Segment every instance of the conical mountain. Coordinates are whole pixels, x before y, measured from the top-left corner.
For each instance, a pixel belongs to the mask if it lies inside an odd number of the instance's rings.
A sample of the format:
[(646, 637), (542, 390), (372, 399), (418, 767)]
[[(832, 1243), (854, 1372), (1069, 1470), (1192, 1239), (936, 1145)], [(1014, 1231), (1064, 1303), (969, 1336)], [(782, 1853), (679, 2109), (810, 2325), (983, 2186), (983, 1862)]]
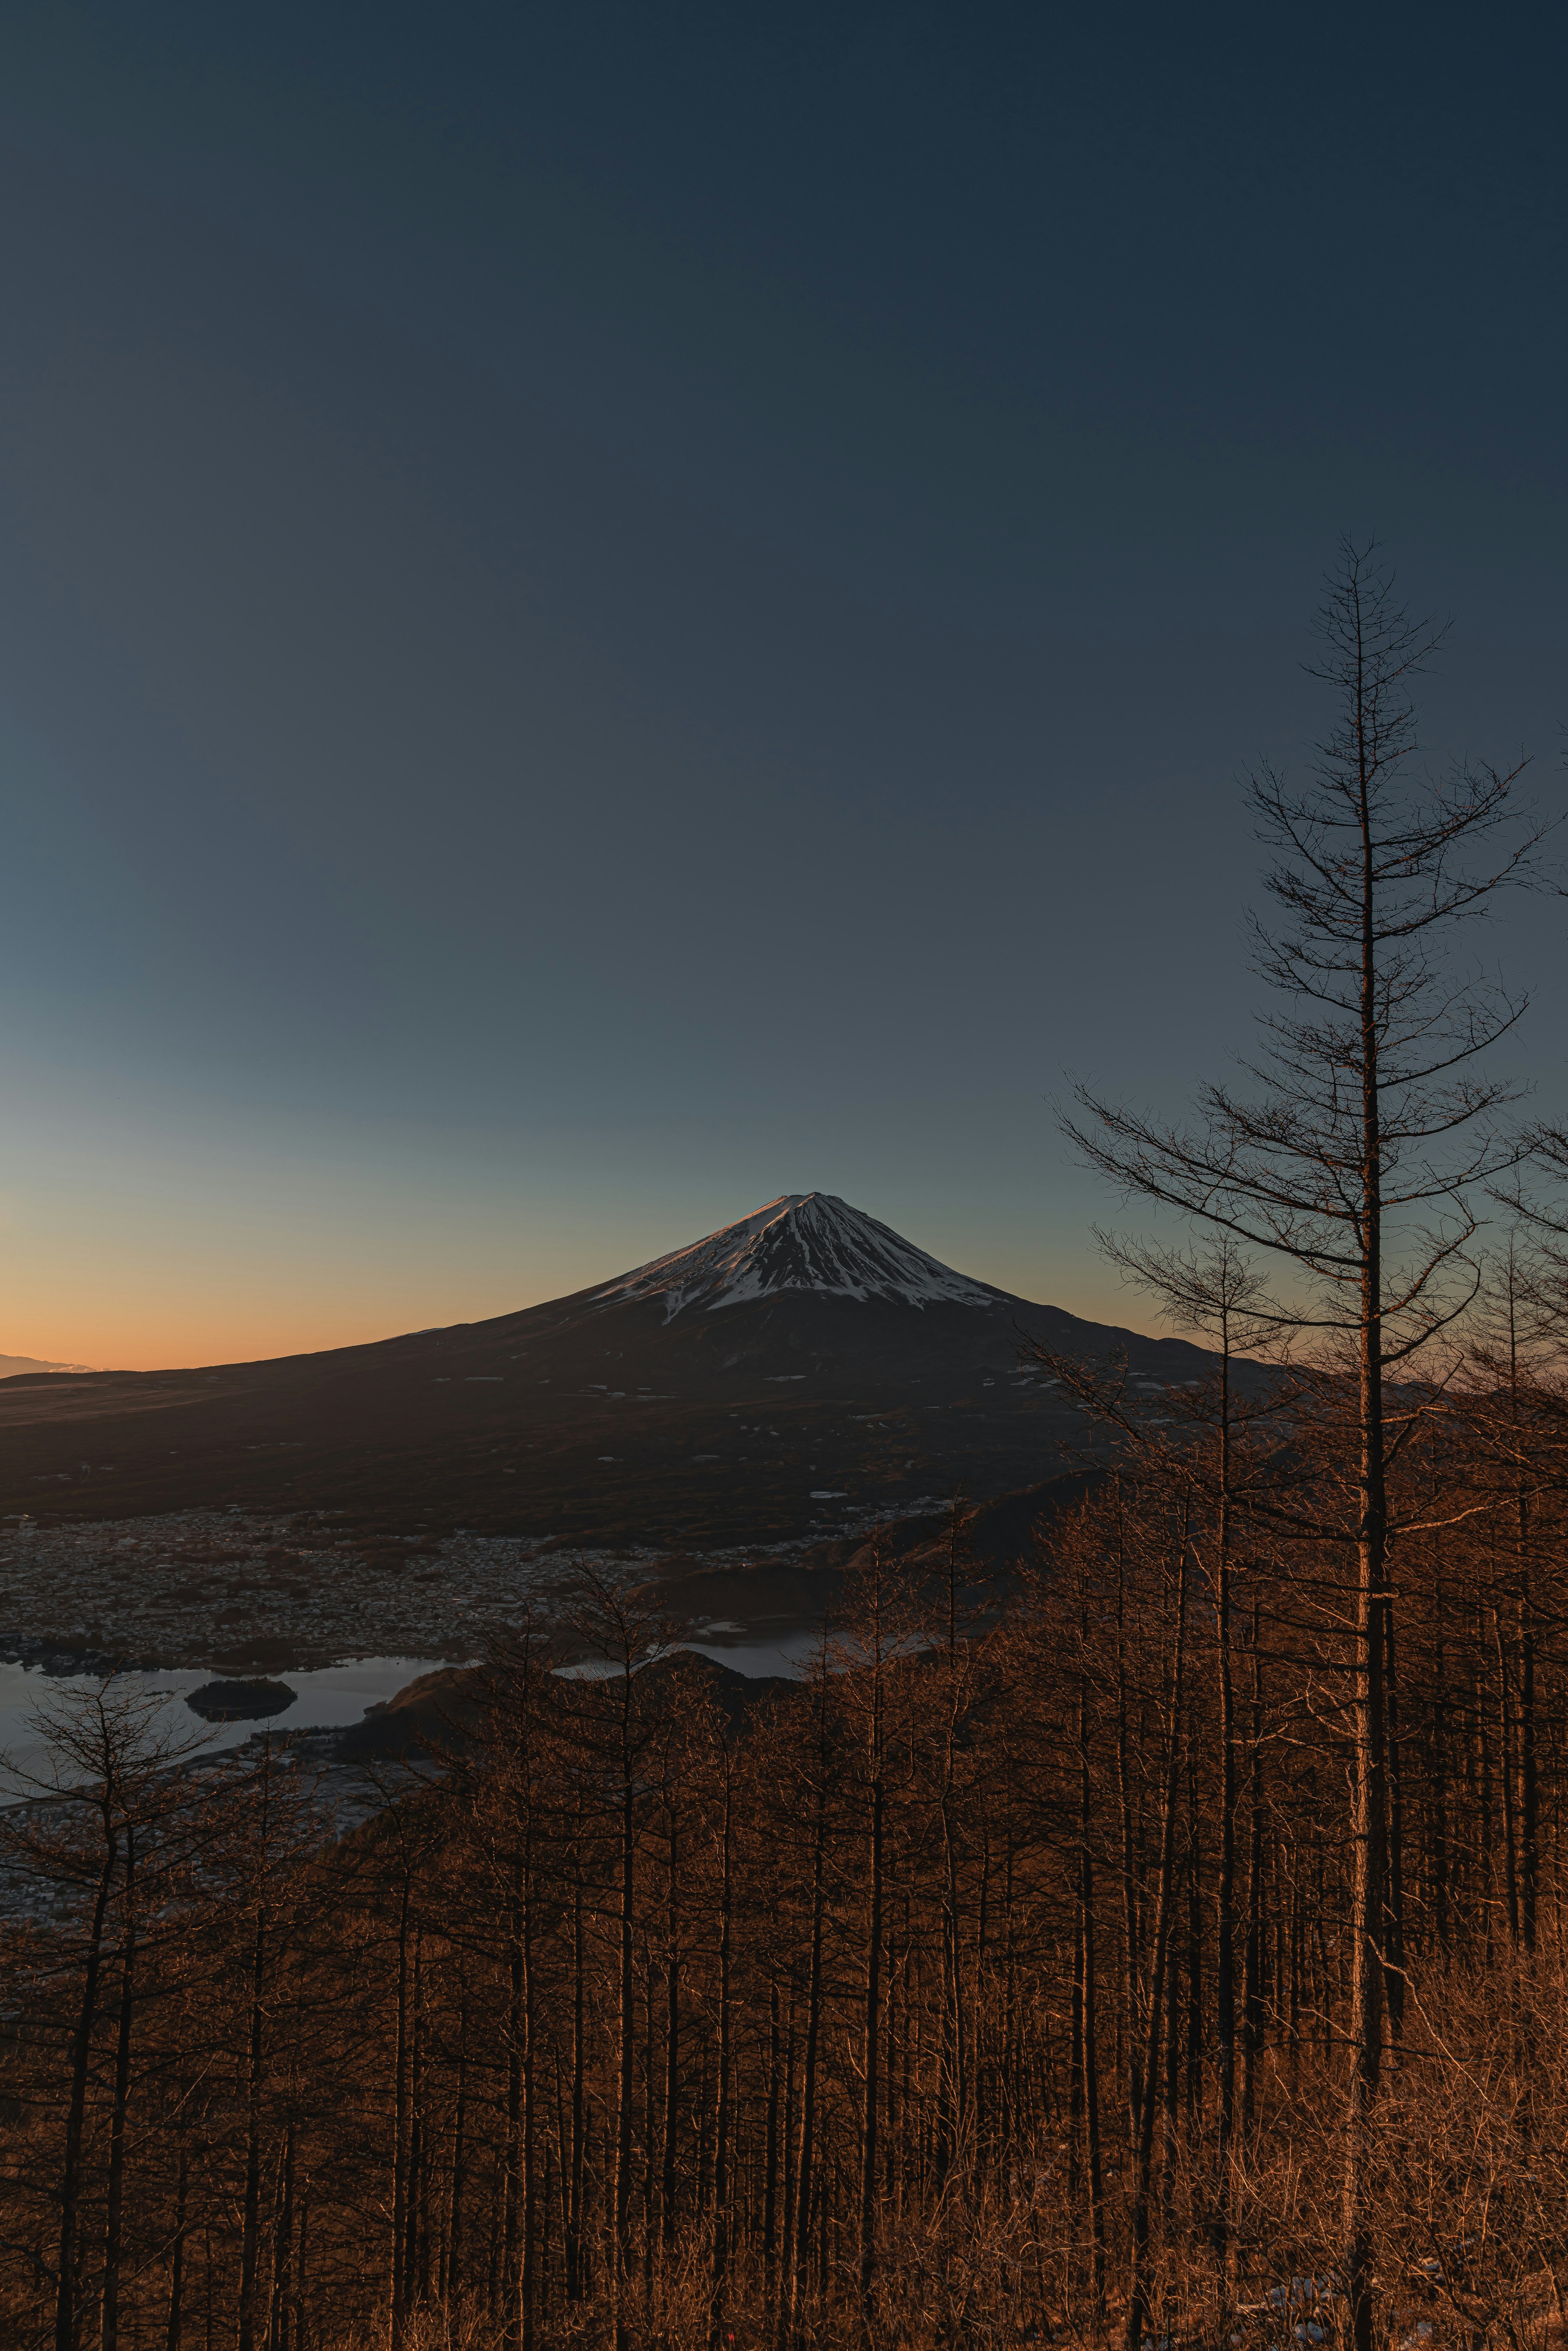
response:
[(643, 1541), (701, 1549), (802, 1539), (944, 1497), (962, 1483), (978, 1499), (1039, 1481), (1064, 1467), (1080, 1416), (1049, 1384), (1019, 1365), (1028, 1337), (1087, 1358), (1122, 1353), (1145, 1384), (1195, 1377), (1207, 1360), (1192, 1345), (1084, 1322), (957, 1272), (836, 1195), (789, 1193), (717, 1231), (577, 1294), (507, 1315), (326, 1353), (178, 1373), (22, 1378), (0, 1384), (0, 1508), (110, 1517), (217, 1503), (347, 1511), (356, 1522), (548, 1534), (583, 1543)]
[(787, 1194), (738, 1222), (620, 1278), (597, 1295), (606, 1304), (646, 1297), (663, 1298), (666, 1321), (690, 1307), (712, 1312), (791, 1290), (921, 1307), (949, 1302), (981, 1308), (993, 1305), (1002, 1293), (954, 1271), (873, 1218), (831, 1194)]

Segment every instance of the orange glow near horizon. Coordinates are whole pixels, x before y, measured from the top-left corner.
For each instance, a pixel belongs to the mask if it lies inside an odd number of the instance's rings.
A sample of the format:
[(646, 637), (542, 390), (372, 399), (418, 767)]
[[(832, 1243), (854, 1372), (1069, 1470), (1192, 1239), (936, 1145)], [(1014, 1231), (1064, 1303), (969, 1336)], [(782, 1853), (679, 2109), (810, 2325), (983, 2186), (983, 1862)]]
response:
[(31, 1280), (13, 1279), (1, 1294), (0, 1353), (109, 1370), (160, 1370), (247, 1362), (356, 1345), (424, 1328), (507, 1313), (580, 1285), (569, 1280), (487, 1280), (461, 1272), (444, 1279), (442, 1269), (382, 1280), (362, 1268), (312, 1281), (298, 1275), (267, 1280), (261, 1269), (249, 1268), (206, 1281), (211, 1265), (164, 1264), (160, 1280), (137, 1280), (126, 1270), (95, 1279), (78, 1269), (37, 1269)]
[(64, 1313), (9, 1324), (0, 1353), (103, 1370), (145, 1371), (201, 1367), (256, 1361), (358, 1345), (444, 1323), (481, 1320), (543, 1301), (539, 1298), (454, 1300), (434, 1310), (411, 1300), (403, 1312), (392, 1299), (379, 1310), (367, 1301), (235, 1301), (225, 1311), (203, 1311), (198, 1305), (162, 1312), (140, 1311), (128, 1300), (119, 1311), (90, 1316)]
[[(73, 1297), (66, 1284), (52, 1303), (28, 1300), (28, 1312), (7, 1315), (0, 1353), (103, 1370), (150, 1371), (214, 1366), (351, 1347), (443, 1325), (481, 1321), (546, 1302), (614, 1275), (598, 1266), (499, 1286), (462, 1281), (439, 1287), (410, 1283), (372, 1300), (355, 1283), (335, 1295), (185, 1299), (159, 1308), (134, 1297)], [(1156, 1332), (1156, 1326), (1138, 1300), (1109, 1282), (1092, 1260), (1046, 1282), (988, 1266), (977, 1277), (1097, 1322)]]

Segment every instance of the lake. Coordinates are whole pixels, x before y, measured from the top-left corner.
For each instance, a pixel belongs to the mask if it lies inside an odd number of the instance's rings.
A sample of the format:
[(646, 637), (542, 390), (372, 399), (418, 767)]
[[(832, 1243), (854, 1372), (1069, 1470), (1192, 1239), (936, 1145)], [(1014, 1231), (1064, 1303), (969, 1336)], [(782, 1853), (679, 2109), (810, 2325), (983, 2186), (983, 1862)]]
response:
[[(174, 1708), (171, 1722), (180, 1735), (207, 1731), (207, 1744), (213, 1751), (237, 1746), (261, 1729), (283, 1731), (340, 1728), (358, 1721), (369, 1706), (388, 1700), (423, 1674), (443, 1669), (446, 1661), (405, 1657), (378, 1657), (347, 1661), (312, 1671), (285, 1671), (267, 1677), (297, 1692), (290, 1707), (267, 1718), (204, 1725), (187, 1706)], [(27, 1719), (44, 1692), (98, 1687), (99, 1676), (48, 1676), (37, 1667), (0, 1662), (0, 1751), (26, 1771), (38, 1767), (44, 1751)], [(799, 1676), (820, 1646), (821, 1634), (803, 1630), (761, 1640), (737, 1625), (731, 1639), (728, 1627), (710, 1629), (708, 1637), (680, 1644), (747, 1676)], [(140, 1691), (167, 1692), (176, 1700), (220, 1677), (210, 1668), (169, 1668), (120, 1677)], [(16, 1783), (9, 1775), (0, 1774), (0, 1803), (16, 1796)], [(588, 1662), (571, 1670), (591, 1677), (608, 1669)]]
[[(342, 1727), (358, 1721), (369, 1706), (390, 1698), (422, 1675), (443, 1668), (443, 1661), (406, 1657), (377, 1657), (347, 1661), (312, 1671), (285, 1672), (270, 1677), (296, 1691), (295, 1703), (267, 1719), (206, 1725), (185, 1705), (172, 1708), (172, 1721), (181, 1734), (206, 1731), (214, 1750), (237, 1746), (261, 1728), (284, 1731)], [(36, 1767), (44, 1751), (27, 1719), (41, 1695), (48, 1691), (97, 1688), (100, 1676), (54, 1676), (17, 1664), (0, 1664), (0, 1748), (25, 1771)], [(168, 1693), (176, 1699), (219, 1677), (209, 1667), (139, 1672), (118, 1677), (140, 1690)], [(0, 1779), (0, 1801), (16, 1792), (14, 1781)]]

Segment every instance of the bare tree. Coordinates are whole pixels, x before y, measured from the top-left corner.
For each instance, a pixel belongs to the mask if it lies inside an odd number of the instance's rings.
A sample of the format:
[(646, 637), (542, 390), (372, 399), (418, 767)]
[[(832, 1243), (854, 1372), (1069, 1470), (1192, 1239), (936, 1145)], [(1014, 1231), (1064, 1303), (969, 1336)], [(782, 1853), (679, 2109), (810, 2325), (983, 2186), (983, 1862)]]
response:
[(1348, 1393), (1343, 1507), (1301, 1531), (1354, 1545), (1353, 2069), (1345, 2130), (1345, 2256), (1355, 2351), (1373, 2346), (1367, 2136), (1383, 2057), (1388, 1820), (1387, 1663), (1393, 1646), (1388, 1469), (1416, 1419), (1389, 1412), (1389, 1380), (1413, 1374), (1474, 1299), (1479, 1200), (1521, 1156), (1498, 1116), (1516, 1091), (1478, 1066), (1525, 1008), (1497, 983), (1455, 972), (1452, 935), (1531, 872), (1544, 827), (1515, 807), (1521, 768), (1463, 765), (1438, 778), (1421, 768), (1411, 686), (1445, 632), (1408, 615), (1371, 548), (1345, 540), (1318, 621), (1322, 654), (1312, 671), (1333, 694), (1334, 720), (1299, 786), (1265, 765), (1249, 779), (1248, 802), (1274, 861), (1265, 878), (1278, 925), (1252, 924), (1255, 968), (1278, 998), (1239, 1082), (1205, 1085), (1193, 1120), (1172, 1124), (1080, 1088), (1063, 1129), (1086, 1161), (1129, 1195), (1228, 1234), (1276, 1276), (1252, 1310), (1283, 1348), (1301, 1349), (1336, 1375), (1324, 1391), (1334, 1410)]
[(204, 1733), (182, 1734), (172, 1726), (170, 1698), (112, 1673), (95, 1688), (47, 1689), (32, 1710), (32, 1726), (44, 1739), (44, 1760), (33, 1768), (2, 1758), (6, 1779), (34, 1800), (23, 1809), (0, 1815), (5, 1849), (32, 1876), (84, 1896), (78, 1991), (57, 2191), (59, 2231), (55, 2315), (57, 2351), (73, 2351), (79, 2327), (80, 2215), (84, 2125), (95, 2030), (105, 2003), (104, 1970), (112, 1949), (109, 1923), (117, 1904), (120, 1918), (110, 2165), (100, 2330), (107, 2351), (116, 2345), (128, 2074), (135, 2001), (138, 1936), (149, 1890), (137, 1886), (138, 1854), (152, 1866), (153, 1911), (172, 1866), (170, 1833), (191, 1801), (191, 1784), (174, 1769), (204, 1744)]

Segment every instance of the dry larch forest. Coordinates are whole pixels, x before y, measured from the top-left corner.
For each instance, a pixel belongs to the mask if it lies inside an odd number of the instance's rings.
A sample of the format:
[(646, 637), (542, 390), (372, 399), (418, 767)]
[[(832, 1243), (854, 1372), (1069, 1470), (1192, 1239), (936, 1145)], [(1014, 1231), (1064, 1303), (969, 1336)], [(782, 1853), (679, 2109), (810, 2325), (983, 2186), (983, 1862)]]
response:
[[(978, 1573), (955, 1503), (945, 1569), (911, 1574), (872, 1541), (803, 1679), (749, 1685), (679, 1651), (635, 1589), (585, 1574), (572, 1607), (499, 1635), (454, 1703), (449, 1734), (380, 1773), (371, 1817), (336, 1840), (281, 1737), (238, 1770), (177, 1754), (159, 1709), (115, 1681), (52, 1707), (58, 1793), (5, 1813), (5, 1865), (32, 1889), (0, 1945), (4, 2340), (66, 2351), (415, 2351), (415, 2347), (1114, 2346), (1135, 2351), (1543, 2346), (1563, 2336), (1568, 2267), (1568, 1407), (1567, 1134), (1531, 1123), (1509, 1075), (1520, 1004), (1470, 972), (1473, 924), (1516, 885), (1550, 881), (1549, 840), (1511, 772), (1469, 767), (1433, 779), (1417, 761), (1410, 681), (1434, 650), (1364, 550), (1345, 549), (1317, 642), (1333, 719), (1308, 780), (1252, 779), (1272, 915), (1255, 945), (1270, 1006), (1251, 1066), (1172, 1125), (1086, 1092), (1067, 1118), (1079, 1147), (1157, 1239), (1106, 1238), (1167, 1320), (1209, 1350), (1204, 1378), (1145, 1395), (1103, 1364), (1042, 1359), (1094, 1419), (1096, 1476), (1007, 1576)], [(557, 1671), (567, 1642), (602, 1670)]]

